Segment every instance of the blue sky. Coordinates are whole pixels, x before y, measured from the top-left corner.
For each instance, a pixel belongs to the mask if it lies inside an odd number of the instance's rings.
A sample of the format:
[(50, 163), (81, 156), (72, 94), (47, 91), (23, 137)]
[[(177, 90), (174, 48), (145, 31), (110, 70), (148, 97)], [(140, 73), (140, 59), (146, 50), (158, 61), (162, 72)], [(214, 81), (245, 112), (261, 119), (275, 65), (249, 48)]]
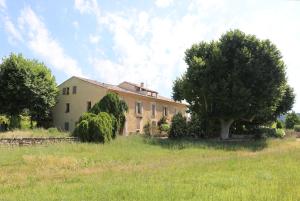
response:
[(90, 0), (60, 1), (0, 0), (0, 58), (7, 56), (12, 52), (20, 53), (29, 58), (34, 58), (44, 62), (52, 71), (59, 83), (73, 75), (82, 76), (113, 84), (117, 84), (125, 80), (138, 83), (143, 82), (149, 87), (159, 91), (161, 95), (171, 96), (172, 81), (183, 73), (187, 67), (184, 61), (184, 51), (196, 42), (218, 39), (220, 35), (228, 30), (237, 28), (247, 33), (256, 35), (262, 39), (270, 39), (281, 51), (287, 67), (287, 75), (289, 83), (295, 90), (297, 97), (294, 109), (300, 113), (300, 62), (299, 58), (300, 38), (300, 1), (277, 0), (263, 1), (247, 0), (243, 1), (235, 0), (222, 1), (218, 0), (155, 0), (151, 1), (141, 0)]

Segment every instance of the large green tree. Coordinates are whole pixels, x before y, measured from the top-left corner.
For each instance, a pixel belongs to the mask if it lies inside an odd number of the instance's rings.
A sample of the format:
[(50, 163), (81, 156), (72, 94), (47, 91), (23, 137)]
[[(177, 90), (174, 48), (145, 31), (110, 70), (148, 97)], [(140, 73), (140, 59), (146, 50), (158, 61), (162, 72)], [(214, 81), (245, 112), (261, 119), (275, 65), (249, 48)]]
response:
[(225, 139), (229, 138), (229, 130), (232, 123), (238, 120), (257, 121), (264, 123), (273, 119), (278, 115), (286, 112), (291, 109), (294, 101), (294, 97), (293, 90), (288, 86), (285, 71), (285, 66), (280, 51), (268, 40), (261, 40), (252, 35), (248, 35), (238, 30), (234, 30), (226, 33), (217, 41), (195, 43), (191, 48), (186, 50), (185, 56), (185, 60), (188, 66), (186, 73), (174, 82), (173, 91), (173, 97), (176, 101), (185, 99), (190, 105), (190, 111), (203, 117), (210, 119), (218, 119), (221, 125), (221, 138)]
[(0, 65), (0, 112), (9, 116), (16, 116), (20, 114), (25, 110), (29, 112), (33, 120), (35, 120), (39, 126), (45, 125), (51, 117), (51, 108), (55, 105), (58, 92), (57, 85), (54, 77), (49, 69), (44, 64), (37, 61), (24, 58), (21, 54), (12, 54), (8, 57), (3, 59)]

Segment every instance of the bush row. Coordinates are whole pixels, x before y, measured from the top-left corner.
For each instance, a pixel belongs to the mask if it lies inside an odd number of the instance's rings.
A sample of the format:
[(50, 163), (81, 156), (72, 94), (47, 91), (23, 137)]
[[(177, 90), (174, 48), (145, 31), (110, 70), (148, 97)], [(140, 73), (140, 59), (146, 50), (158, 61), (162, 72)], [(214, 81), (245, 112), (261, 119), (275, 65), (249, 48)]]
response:
[[(217, 136), (218, 133), (220, 128), (218, 126), (217, 122), (211, 121), (201, 121), (201, 119), (200, 118), (196, 116), (192, 116), (191, 120), (187, 122), (186, 118), (181, 114), (179, 113), (175, 115), (174, 115), (172, 119), (170, 129), (169, 136), (170, 138), (193, 137), (212, 137)], [(252, 133), (250, 134), (254, 134), (258, 137), (266, 136), (267, 137), (277, 137), (281, 138), (285, 136), (285, 131), (281, 128), (277, 128), (281, 126), (277, 124), (274, 128), (264, 127), (260, 127), (250, 126), (248, 131)], [(299, 128), (300, 130), (300, 125)]]

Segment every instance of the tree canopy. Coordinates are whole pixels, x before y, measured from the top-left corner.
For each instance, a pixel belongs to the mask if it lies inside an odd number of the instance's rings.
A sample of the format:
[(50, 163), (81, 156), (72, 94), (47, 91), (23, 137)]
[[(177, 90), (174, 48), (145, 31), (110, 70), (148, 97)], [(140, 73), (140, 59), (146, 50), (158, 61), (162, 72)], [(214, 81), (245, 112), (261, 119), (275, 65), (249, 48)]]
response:
[(0, 65), (0, 113), (10, 116), (18, 115), (27, 110), (31, 116), (33, 120), (36, 120), (39, 126), (43, 126), (51, 117), (51, 108), (55, 105), (58, 92), (56, 81), (50, 70), (42, 63), (36, 60), (25, 59), (21, 54), (12, 54), (8, 57), (3, 59), (2, 63)]
[(232, 30), (222, 35), (218, 41), (202, 42), (195, 44), (185, 52), (185, 60), (188, 66), (187, 70), (183, 76), (174, 82), (173, 91), (173, 98), (176, 100), (185, 100), (189, 103), (190, 111), (206, 118), (219, 120), (221, 124), (221, 138), (225, 139), (229, 137), (229, 129), (232, 123), (237, 120), (244, 120), (248, 121), (259, 120), (261, 124), (271, 120), (275, 120), (278, 115), (286, 112), (291, 109), (294, 102), (294, 96), (292, 88), (287, 83), (285, 71), (285, 66), (280, 52), (275, 45), (268, 40), (261, 40), (253, 35), (248, 35), (238, 30)]

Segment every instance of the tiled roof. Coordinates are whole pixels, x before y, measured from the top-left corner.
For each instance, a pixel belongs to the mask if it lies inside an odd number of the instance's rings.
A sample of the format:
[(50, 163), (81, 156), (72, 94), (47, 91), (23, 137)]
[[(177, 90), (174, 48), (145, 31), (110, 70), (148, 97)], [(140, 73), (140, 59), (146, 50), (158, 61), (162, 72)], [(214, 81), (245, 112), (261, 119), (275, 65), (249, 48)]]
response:
[[(156, 96), (158, 97), (153, 97), (145, 95), (135, 92), (128, 90), (125, 89), (118, 86), (104, 83), (93, 80), (88, 79), (80, 77), (74, 76), (76, 78), (90, 83), (95, 85), (100, 86), (113, 91), (121, 92), (125, 93), (132, 94), (144, 97), (155, 99), (171, 102), (181, 104), (186, 105), (186, 104), (175, 101), (172, 99), (158, 95)], [(132, 84), (134, 83), (131, 83), (127, 82), (126, 83)], [(135, 86), (139, 86), (135, 84), (134, 84)], [(155, 92), (155, 91), (150, 90), (150, 91)]]
[(140, 85), (126, 81), (125, 81), (122, 83), (126, 83), (131, 85), (145, 90), (153, 93), (157, 93), (159, 92), (143, 87), (140, 86)]

